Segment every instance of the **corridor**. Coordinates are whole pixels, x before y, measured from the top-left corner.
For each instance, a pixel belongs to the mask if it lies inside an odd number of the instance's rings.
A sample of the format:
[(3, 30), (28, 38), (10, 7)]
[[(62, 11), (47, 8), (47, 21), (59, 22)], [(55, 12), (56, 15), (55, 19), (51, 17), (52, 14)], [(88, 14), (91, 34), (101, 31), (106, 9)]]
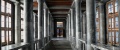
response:
[(0, 13), (0, 49), (2, 50), (120, 50), (120, 0), (0, 0)]

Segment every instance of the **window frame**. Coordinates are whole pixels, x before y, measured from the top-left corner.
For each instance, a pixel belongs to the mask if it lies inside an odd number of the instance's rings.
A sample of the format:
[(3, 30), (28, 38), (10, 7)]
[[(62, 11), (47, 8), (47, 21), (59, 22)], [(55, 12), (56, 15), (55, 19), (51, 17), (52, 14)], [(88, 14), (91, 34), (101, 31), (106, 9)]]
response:
[[(118, 32), (119, 30), (118, 28), (116, 28), (116, 17), (118, 17), (118, 11), (116, 13), (115, 8), (116, 6), (115, 6), (116, 0), (112, 0), (112, 1), (107, 2), (106, 7), (107, 10), (106, 10), (107, 12), (106, 13), (107, 14), (107, 31), (108, 33), (107, 33), (107, 38), (108, 40), (107, 41), (108, 41), (108, 44), (111, 44), (111, 45), (118, 45), (120, 43), (116, 42), (116, 32)], [(108, 6), (111, 3), (113, 4), (113, 13), (109, 13), (108, 11), (109, 11)], [(114, 35), (113, 38), (109, 38), (109, 35), (110, 33), (109, 32), (111, 32), (111, 36), (112, 36), (112, 32), (114, 32)], [(109, 28), (109, 23), (110, 23), (111, 26), (111, 28)], [(111, 23), (109, 22), (109, 19), (111, 19)], [(111, 41), (109, 41), (109, 39), (111, 39)], [(113, 18), (113, 21), (112, 21), (112, 18)], [(113, 25), (112, 25), (113, 22)], [(117, 21), (117, 22), (119, 22)], [(119, 19), (118, 19), (119, 20)], [(112, 27), (113, 26), (113, 27)], [(119, 27), (119, 26), (118, 26)], [(114, 39), (114, 40), (113, 40)], [(113, 41), (112, 41), (113, 40)]]

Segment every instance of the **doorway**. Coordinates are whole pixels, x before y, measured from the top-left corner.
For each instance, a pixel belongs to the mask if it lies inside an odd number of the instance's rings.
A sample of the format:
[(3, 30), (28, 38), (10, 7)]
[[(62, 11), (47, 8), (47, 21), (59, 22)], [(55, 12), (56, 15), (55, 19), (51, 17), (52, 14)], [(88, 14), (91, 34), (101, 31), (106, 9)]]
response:
[(63, 37), (63, 22), (57, 22), (57, 37)]

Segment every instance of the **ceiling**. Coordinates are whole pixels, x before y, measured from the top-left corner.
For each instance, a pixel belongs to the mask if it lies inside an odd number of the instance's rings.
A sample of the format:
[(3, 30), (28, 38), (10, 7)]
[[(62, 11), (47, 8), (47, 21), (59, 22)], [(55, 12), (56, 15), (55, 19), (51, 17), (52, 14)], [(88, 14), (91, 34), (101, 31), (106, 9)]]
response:
[[(75, 0), (46, 0), (46, 2), (45, 0), (46, 4), (50, 11), (52, 15), (52, 17), (57, 18), (66, 18), (68, 15), (69, 11), (71, 7), (72, 6), (75, 6), (71, 4), (73, 4), (73, 1)], [(82, 0), (81, 5), (82, 9), (81, 7), (82, 11), (84, 11), (86, 10), (86, 0)], [(34, 11), (35, 9), (37, 13), (37, 6), (38, 4), (36, 0), (34, 0), (34, 5), (33, 3), (34, 7)], [(97, 0), (95, 1), (99, 1), (101, 0)], [(105, 0), (103, 1), (107, 1), (109, 0)]]

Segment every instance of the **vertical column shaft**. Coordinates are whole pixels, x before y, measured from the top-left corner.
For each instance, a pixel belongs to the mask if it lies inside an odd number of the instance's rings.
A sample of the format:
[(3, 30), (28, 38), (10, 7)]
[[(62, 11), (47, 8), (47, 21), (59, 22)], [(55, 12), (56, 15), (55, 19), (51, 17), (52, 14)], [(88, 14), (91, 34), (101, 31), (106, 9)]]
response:
[[(75, 5), (76, 17), (75, 16), (76, 20), (75, 19), (76, 23), (76, 48), (82, 47), (81, 46), (81, 42), (79, 45), (79, 37), (81, 36), (80, 33), (80, 21), (79, 23), (80, 19), (81, 15), (80, 17), (81, 13), (80, 14), (81, 7), (81, 0), (75, 0)], [(80, 50), (81, 50), (81, 49), (80, 48)]]
[(104, 3), (103, 2), (99, 2), (98, 5), (99, 5), (100, 13), (100, 38), (101, 44), (105, 44), (105, 27), (106, 29), (105, 24), (105, 17), (104, 13), (105, 15), (104, 8)]
[(83, 15), (83, 39), (86, 39), (86, 12), (84, 12)]
[(42, 28), (41, 29), (42, 26), (42, 20), (41, 19), (43, 15), (42, 16), (43, 12), (43, 0), (37, 0), (38, 2), (38, 39), (42, 38), (40, 36), (42, 35), (42, 31), (41, 30)]
[(87, 16), (86, 14), (87, 18), (87, 50), (94, 50), (91, 46), (92, 43), (95, 43), (95, 39), (94, 41), (95, 37), (95, 31), (96, 33), (95, 26), (96, 28), (95, 23), (95, 0), (86, 0), (86, 12)]
[(15, 43), (20, 43), (21, 41), (21, 12), (20, 3), (18, 2), (19, 3), (15, 3)]
[(33, 44), (34, 40), (34, 35), (33, 37), (34, 33), (34, 23), (33, 25), (34, 21), (33, 18), (34, 20), (33, 15), (33, 0), (24, 0), (24, 5), (25, 19), (25, 30), (26, 36), (25, 34), (26, 38), (26, 42), (32, 44), (29, 46), (29, 50), (35, 50), (34, 46), (34, 42)]
[(74, 18), (73, 14), (73, 12), (74, 14), (73, 9), (71, 9), (71, 32), (72, 42), (73, 44), (73, 35), (74, 33), (73, 26), (74, 28), (73, 24), (74, 26), (73, 21), (73, 16)]
[[(0, 32), (1, 30), (1, 12), (0, 14)], [(1, 39), (0, 41), (0, 50), (1, 48)], [(1, 38), (1, 31), (0, 33), (0, 40)], [(1, 11), (1, 5), (0, 7), (0, 13)], [(1, 0), (0, 1), (0, 6), (1, 4)]]

